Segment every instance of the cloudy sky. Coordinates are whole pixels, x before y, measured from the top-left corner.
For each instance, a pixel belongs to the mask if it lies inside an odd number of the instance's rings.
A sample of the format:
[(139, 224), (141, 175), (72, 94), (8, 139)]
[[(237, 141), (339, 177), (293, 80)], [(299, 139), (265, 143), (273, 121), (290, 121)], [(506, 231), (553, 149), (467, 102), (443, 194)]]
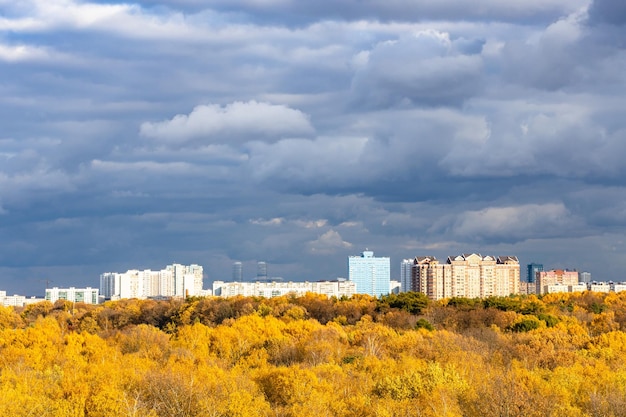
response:
[(347, 275), (347, 257), (368, 248), (380, 256), (391, 256), (392, 274), (397, 277), (401, 259), (424, 255), (445, 256), (471, 252), (494, 255), (517, 255), (522, 263), (543, 262), (546, 268), (573, 268), (590, 271), (594, 279), (626, 279), (626, 4), (623, 0), (365, 0), (146, 0), (133, 2), (62, 0), (0, 0), (0, 291), (41, 296), (47, 279), (55, 286), (98, 285), (99, 273), (137, 268), (159, 269), (170, 263), (199, 263), (206, 269), (205, 287), (214, 279), (230, 279), (233, 261), (244, 262), (244, 277), (254, 277), (256, 260), (268, 261), (269, 274), (295, 280), (333, 279)]

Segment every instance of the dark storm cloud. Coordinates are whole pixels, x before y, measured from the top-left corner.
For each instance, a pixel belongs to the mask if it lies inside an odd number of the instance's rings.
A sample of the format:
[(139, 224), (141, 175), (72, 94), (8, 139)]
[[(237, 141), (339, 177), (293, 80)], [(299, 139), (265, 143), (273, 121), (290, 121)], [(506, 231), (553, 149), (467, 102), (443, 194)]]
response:
[(482, 61), (479, 55), (461, 53), (466, 44), (457, 45), (447, 34), (434, 31), (423, 31), (401, 40), (383, 42), (363, 56), (363, 61), (355, 76), (353, 83), (354, 101), (367, 107), (387, 107), (404, 104), (423, 105), (461, 105), (463, 101), (479, 92), (482, 80)]
[(311, 23), (320, 20), (336, 19), (345, 20), (415, 21), (426, 20), (488, 20), (527, 21), (547, 21), (572, 12), (585, 5), (585, 0), (568, 1), (556, 0), (510, 1), (505, 3), (495, 0), (482, 0), (470, 3), (460, 0), (421, 0), (417, 1), (397, 0), (383, 2), (370, 0), (366, 1), (348, 0), (305, 2), (293, 0), (270, 0), (266, 1), (250, 0), (184, 0), (180, 1), (156, 0), (145, 0), (141, 2), (147, 5), (164, 5), (170, 7), (183, 7), (188, 10), (219, 9), (244, 14), (254, 21), (268, 21), (287, 25)]
[(234, 259), (253, 269), (256, 260), (268, 260), (272, 274), (290, 279), (316, 279), (346, 276), (346, 257), (367, 247), (392, 258), (393, 272), (401, 258), (433, 253), (439, 257), (470, 251), (514, 255), (551, 266), (578, 267), (609, 276), (620, 269), (606, 261), (624, 247), (619, 237), (626, 229), (625, 98), (626, 89), (623, 6), (620, 1), (445, 1), (391, 2), (199, 1), (94, 2), (65, 0), (0, 1), (0, 289), (31, 294), (44, 287), (40, 280), (53, 279), (56, 285), (97, 285), (98, 273), (133, 268), (160, 268), (171, 262), (203, 263), (209, 279), (228, 279)]
[(626, 5), (623, 1), (617, 0), (594, 0), (589, 9), (589, 19), (590, 23), (595, 24), (607, 23), (609, 24), (622, 26), (626, 25)]

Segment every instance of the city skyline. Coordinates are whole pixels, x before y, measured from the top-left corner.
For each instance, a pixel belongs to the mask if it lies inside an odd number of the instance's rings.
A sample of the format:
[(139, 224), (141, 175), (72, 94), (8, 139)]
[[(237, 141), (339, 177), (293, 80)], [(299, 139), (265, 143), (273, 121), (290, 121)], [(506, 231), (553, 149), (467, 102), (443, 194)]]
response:
[[(399, 275), (391, 274), (391, 266), (395, 263), (391, 257), (374, 257), (374, 252), (366, 249), (359, 255), (349, 255), (345, 273), (339, 273), (332, 278), (299, 279), (295, 277), (282, 277), (262, 276), (258, 275), (260, 270), (268, 271), (268, 262), (252, 260), (248, 263), (254, 266), (257, 275), (245, 278), (243, 272), (244, 267), (242, 261), (235, 261), (232, 266), (231, 275), (227, 278), (210, 278), (203, 273), (204, 267), (198, 264), (184, 265), (173, 263), (160, 270), (149, 268), (142, 269), (134, 267), (129, 269), (125, 272), (102, 272), (95, 282), (86, 282), (83, 287), (99, 287), (103, 296), (108, 298), (115, 292), (119, 297), (121, 292), (113, 290), (120, 287), (121, 279), (126, 282), (126, 286), (134, 279), (137, 292), (131, 296), (131, 287), (125, 287), (125, 294), (120, 298), (132, 298), (148, 296), (181, 296), (185, 288), (193, 288), (189, 294), (198, 295), (203, 290), (209, 290), (215, 282), (231, 283), (286, 282), (300, 283), (345, 280), (350, 280), (351, 270), (351, 259), (368, 258), (383, 260), (390, 265), (385, 267), (384, 276), (389, 271), (388, 279), (381, 288), (387, 288), (392, 281), (398, 284), (398, 291), (417, 291), (413, 287), (414, 281), (413, 268), (417, 259), (431, 259), (438, 263), (438, 258), (434, 256), (423, 256), (417, 255), (412, 258), (400, 260), (398, 267)], [(512, 258), (519, 269), (519, 283), (524, 286), (531, 268), (544, 265), (535, 263), (525, 264), (520, 263), (516, 256), (498, 256), (486, 255), (485, 258), (501, 259)], [(68, 288), (76, 286), (62, 281), (45, 280), (44, 294), (48, 289), (57, 288)], [(591, 272), (570, 268), (549, 268), (550, 271), (558, 270), (573, 271), (581, 275), (581, 282), (590, 283)], [(200, 271), (200, 275), (194, 272), (193, 283), (182, 284), (181, 276), (192, 271)], [(165, 280), (169, 283), (164, 287), (162, 274), (170, 271), (175, 275)], [(27, 294), (8, 291), (9, 294), (30, 297), (41, 296), (37, 293)], [(482, 257), (479, 252), (468, 252), (459, 256), (463, 258), (470, 255)], [(179, 285), (174, 284), (177, 280), (175, 276), (179, 268), (184, 272), (180, 272)], [(362, 287), (359, 293), (373, 293), (372, 287), (363, 292)], [(526, 289), (519, 287), (517, 292), (525, 293)], [(625, 283), (626, 279), (614, 281), (618, 283)], [(379, 290), (377, 296), (383, 294), (385, 290)], [(149, 290), (156, 285), (160, 290)], [(167, 286), (176, 285), (172, 289), (166, 290)], [(597, 282), (614, 282), (611, 280), (601, 280)], [(454, 256), (447, 256), (449, 262)], [(0, 288), (2, 292), (7, 293), (5, 289)], [(109, 282), (103, 286), (103, 282)], [(111, 289), (107, 291), (109, 285)]]
[[(264, 264), (262, 268), (266, 271), (271, 265), (264, 261), (251, 260), (246, 262), (236, 261), (231, 265), (230, 274), (226, 277), (211, 277), (204, 273), (205, 267), (199, 263), (193, 264), (199, 267), (204, 281), (203, 289), (210, 289), (213, 281), (232, 282), (244, 282), (252, 283), (260, 280), (269, 282), (277, 280), (282, 281), (304, 282), (327, 281), (334, 281), (338, 279), (349, 279), (350, 271), (350, 258), (361, 258), (365, 252), (373, 256), (373, 251), (365, 250), (359, 255), (350, 254), (344, 261), (344, 269), (331, 277), (313, 278), (259, 276), (260, 264)], [(59, 276), (56, 280), (50, 279), (40, 280), (42, 287), (31, 293), (7, 290), (1, 287), (0, 290), (12, 295), (18, 295), (30, 297), (40, 296), (48, 289), (58, 287), (62, 288), (77, 287), (92, 287), (97, 288), (102, 285), (103, 276), (108, 275), (114, 276), (118, 275), (153, 273), (158, 275), (160, 271), (156, 265), (147, 268), (132, 266), (124, 272), (102, 272), (92, 279), (84, 281), (80, 285), (73, 284), (69, 281), (65, 281)], [(411, 272), (415, 259), (422, 255), (414, 255), (413, 257), (401, 259), (393, 257), (385, 257), (389, 262), (389, 280), (400, 283), (400, 291), (409, 291), (412, 279)], [(520, 282), (524, 283), (527, 278), (528, 268), (541, 265), (534, 262), (529, 263), (519, 262), (520, 268)], [(576, 271), (584, 276), (591, 276), (590, 272), (569, 266), (570, 267), (546, 267), (546, 270), (557, 270)], [(626, 282), (626, 278), (622, 279), (594, 279), (594, 281), (603, 282)], [(246, 275), (244, 264), (254, 270)], [(433, 259), (445, 259), (450, 256), (432, 256)], [(174, 265), (184, 266), (171, 261), (166, 270)], [(481, 254), (477, 251), (469, 251), (465, 253)], [(196, 283), (196, 292), (200, 289)]]
[(394, 2), (279, 1), (65, 0), (25, 0), (0, 4), (0, 142), (0, 287), (9, 293), (41, 294), (46, 284), (85, 287), (103, 272), (154, 267), (169, 262), (203, 264), (207, 280), (228, 279), (237, 260), (252, 277), (256, 259), (269, 263), (268, 275), (301, 280), (333, 279), (345, 274), (345, 258), (367, 248), (391, 258), (391, 278), (400, 278), (400, 261), (423, 253), (443, 259), (454, 253), (515, 254), (523, 265), (536, 261), (550, 268), (589, 271), (599, 280), (623, 280), (626, 256), (626, 125), (621, 109), (626, 108), (626, 3), (620, 0), (553, 0), (537, 2), (399, 0)]

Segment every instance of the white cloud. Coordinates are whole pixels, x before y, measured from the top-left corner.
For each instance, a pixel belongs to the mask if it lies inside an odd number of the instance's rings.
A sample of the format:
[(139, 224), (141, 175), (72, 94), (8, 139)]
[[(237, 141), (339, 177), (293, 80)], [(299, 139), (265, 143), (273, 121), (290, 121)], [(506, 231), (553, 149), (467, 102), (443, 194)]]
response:
[(337, 250), (349, 248), (353, 246), (350, 242), (344, 241), (341, 235), (336, 231), (331, 229), (320, 236), (316, 240), (310, 241), (307, 245), (308, 249), (311, 254), (322, 255), (328, 255), (336, 253)]
[(314, 221), (306, 220), (298, 220), (294, 221), (295, 224), (306, 229), (315, 229), (323, 227), (327, 225), (328, 221), (329, 220), (323, 219), (320, 219), (316, 220), (312, 220)]
[(49, 59), (50, 54), (46, 49), (25, 45), (21, 45), (13, 46), (0, 44), (0, 60), (10, 62), (29, 61)]
[(264, 140), (275, 141), (288, 136), (309, 136), (314, 130), (309, 121), (308, 116), (298, 110), (292, 109), (286, 106), (253, 101), (247, 102), (235, 102), (224, 107), (217, 105), (203, 105), (195, 107), (189, 115), (179, 114), (169, 120), (154, 123), (148, 122), (142, 124), (140, 130), (142, 136), (170, 143), (182, 143), (195, 139), (224, 143), (243, 143), (258, 140)]
[(249, 221), (251, 224), (265, 226), (279, 226), (283, 224), (285, 220), (284, 218), (280, 218), (276, 217), (278, 218), (264, 219), (250, 219)]
[(548, 203), (546, 204), (532, 204), (502, 207), (489, 207), (474, 211), (466, 211), (458, 215), (457, 219), (452, 229), (454, 235), (477, 240), (492, 239), (517, 241), (540, 236), (549, 236), (553, 234), (560, 234), (563, 229), (573, 225), (577, 222), (563, 203)]
[(29, 17), (5, 18), (0, 19), (0, 30), (23, 31), (31, 31), (48, 30), (59, 27), (84, 27), (97, 25), (139, 10), (137, 7), (126, 4), (108, 4), (84, 3), (68, 0), (32, 0), (19, 7), (15, 8), (17, 12), (27, 13)]
[(359, 222), (351, 221), (347, 221), (346, 222), (342, 222), (340, 225), (339, 223), (339, 227), (353, 228), (356, 227), (361, 226), (363, 225)]

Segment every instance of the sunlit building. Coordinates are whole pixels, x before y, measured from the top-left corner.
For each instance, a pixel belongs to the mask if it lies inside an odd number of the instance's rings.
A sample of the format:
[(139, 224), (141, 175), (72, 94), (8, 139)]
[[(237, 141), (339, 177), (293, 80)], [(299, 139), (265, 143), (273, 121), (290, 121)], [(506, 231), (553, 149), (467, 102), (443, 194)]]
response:
[(373, 251), (366, 250), (359, 256), (350, 256), (348, 259), (348, 272), (349, 280), (355, 283), (357, 293), (362, 294), (367, 294), (378, 297), (382, 295), (390, 294), (390, 257), (375, 257)]
[(354, 282), (343, 279), (344, 280), (308, 282), (291, 282), (275, 281), (269, 282), (265, 281), (249, 282), (235, 282), (213, 281), (213, 295), (221, 297), (246, 296), (258, 296), (268, 298), (287, 295), (301, 296), (307, 293), (314, 293), (321, 294), (331, 297), (350, 297), (356, 293), (356, 287)]
[(40, 298), (32, 297), (28, 297), (21, 295), (13, 294), (15, 295), (7, 295), (5, 291), (0, 291), (0, 305), (7, 307), (21, 307), (27, 305), (44, 301), (44, 299)]
[[(536, 294), (545, 294), (549, 292), (555, 292), (558, 288), (553, 286), (558, 284), (562, 285), (566, 288), (579, 284), (579, 279), (578, 272), (574, 270), (560, 269), (555, 269), (557, 270), (541, 271), (537, 272), (536, 289)], [(567, 288), (564, 292), (568, 292)]]
[(597, 292), (606, 293), (610, 292), (612, 288), (611, 287), (610, 283), (604, 282), (593, 282), (588, 285), (589, 290), (593, 292)]
[(45, 300), (54, 303), (59, 300), (64, 300), (75, 303), (98, 304), (99, 302), (99, 289), (89, 287), (83, 288), (76, 288), (72, 287), (66, 288), (61, 288), (55, 287), (46, 289), (45, 294)]
[(198, 296), (203, 294), (203, 267), (195, 264), (190, 265), (172, 264), (159, 271), (147, 270), (129, 270), (124, 273), (107, 272), (100, 275), (100, 294), (107, 299), (134, 298), (142, 299), (156, 297), (179, 297)]
[(511, 256), (502, 256), (498, 257), (488, 256), (473, 253), (447, 257), (446, 263), (440, 263), (434, 256), (420, 256), (415, 258), (413, 262), (411, 290), (424, 293), (431, 299), (435, 300), (453, 297), (465, 297), (470, 298), (496, 296), (506, 296), (519, 293), (520, 266), (517, 257)]

